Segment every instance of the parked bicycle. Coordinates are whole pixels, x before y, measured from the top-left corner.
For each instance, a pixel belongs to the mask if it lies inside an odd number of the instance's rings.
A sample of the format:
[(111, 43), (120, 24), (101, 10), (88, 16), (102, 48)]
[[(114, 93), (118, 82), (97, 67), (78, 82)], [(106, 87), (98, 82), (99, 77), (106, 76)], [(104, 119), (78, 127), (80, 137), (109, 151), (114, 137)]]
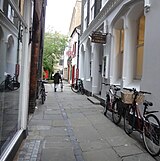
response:
[[(144, 102), (144, 95), (152, 93), (143, 91), (138, 91), (135, 89), (128, 89), (126, 88), (124, 89), (129, 91), (122, 92), (122, 100), (126, 103), (128, 104), (128, 108), (126, 108), (126, 111), (124, 117), (124, 128), (125, 132), (129, 135), (135, 130), (141, 133), (143, 137), (144, 144), (146, 148), (146, 149), (152, 156), (156, 156), (160, 154), (160, 123), (159, 119), (153, 114), (159, 111), (150, 111), (147, 109), (153, 105), (152, 102), (147, 101), (145, 100)], [(142, 113), (138, 105), (138, 103), (143, 103), (144, 108)]]
[(83, 84), (83, 81), (80, 79), (75, 79), (73, 84), (71, 84), (71, 90), (76, 93), (80, 92), (82, 94), (82, 96), (85, 92)]
[(39, 80), (40, 84), (40, 92), (41, 102), (43, 105), (46, 99), (46, 95), (47, 97), (46, 93), (48, 92), (45, 91), (45, 87), (44, 83), (47, 83), (47, 81), (43, 80)]
[(13, 78), (10, 74), (7, 74), (5, 79), (2, 83), (1, 81), (0, 87), (0, 91), (3, 91), (1, 92), (6, 91), (12, 91), (17, 90), (20, 86), (20, 84), (17, 79), (15, 75)]
[(102, 83), (103, 84), (107, 86), (109, 86), (109, 90), (106, 93), (105, 108), (104, 115), (107, 116), (107, 112), (109, 111), (112, 112), (112, 117), (113, 121), (115, 124), (119, 124), (121, 120), (123, 112), (123, 108), (122, 104), (121, 97), (117, 95), (117, 92), (121, 90), (121, 88), (117, 85), (113, 85)]

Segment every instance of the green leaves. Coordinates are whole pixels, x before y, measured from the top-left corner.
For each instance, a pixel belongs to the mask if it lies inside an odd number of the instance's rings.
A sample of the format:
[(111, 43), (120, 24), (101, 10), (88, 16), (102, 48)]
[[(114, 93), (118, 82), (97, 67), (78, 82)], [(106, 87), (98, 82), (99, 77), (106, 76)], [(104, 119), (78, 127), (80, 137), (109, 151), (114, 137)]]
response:
[(59, 61), (59, 60), (63, 54), (63, 53), (68, 41), (68, 37), (57, 32), (55, 32), (49, 31), (45, 33), (44, 39), (44, 43), (43, 58), (43, 65), (45, 69), (49, 70), (49, 72), (52, 72), (54, 68)]

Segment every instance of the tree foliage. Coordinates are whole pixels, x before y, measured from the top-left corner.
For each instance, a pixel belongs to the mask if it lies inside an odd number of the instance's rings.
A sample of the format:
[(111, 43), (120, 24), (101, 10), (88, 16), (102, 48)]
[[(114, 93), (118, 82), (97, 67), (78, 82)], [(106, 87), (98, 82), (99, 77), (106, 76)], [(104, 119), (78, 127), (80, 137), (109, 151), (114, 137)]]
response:
[(45, 33), (44, 39), (44, 43), (43, 58), (43, 65), (44, 69), (48, 70), (51, 73), (54, 69), (54, 68), (57, 64), (62, 55), (66, 45), (67, 45), (67, 43), (68, 37), (57, 32), (55, 32), (49, 31)]

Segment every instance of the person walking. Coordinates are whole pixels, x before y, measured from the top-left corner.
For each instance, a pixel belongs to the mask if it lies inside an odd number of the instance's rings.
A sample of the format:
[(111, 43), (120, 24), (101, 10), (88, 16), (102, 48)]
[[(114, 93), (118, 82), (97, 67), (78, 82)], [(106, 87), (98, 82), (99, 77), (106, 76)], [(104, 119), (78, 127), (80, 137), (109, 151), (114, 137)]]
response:
[(54, 75), (53, 77), (54, 83), (54, 92), (56, 92), (58, 86), (61, 80), (62, 83), (62, 79), (60, 74), (58, 70)]

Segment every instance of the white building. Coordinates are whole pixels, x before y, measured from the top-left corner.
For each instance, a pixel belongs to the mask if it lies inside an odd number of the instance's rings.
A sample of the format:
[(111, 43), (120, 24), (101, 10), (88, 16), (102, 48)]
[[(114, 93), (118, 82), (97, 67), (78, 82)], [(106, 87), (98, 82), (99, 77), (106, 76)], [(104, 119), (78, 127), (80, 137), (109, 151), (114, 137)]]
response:
[[(160, 109), (160, 92), (159, 78), (160, 62), (159, 64), (160, 56), (159, 52), (160, 50), (159, 40), (160, 34), (160, 18), (159, 20), (160, 12), (160, 0), (89, 0), (91, 1), (83, 0), (82, 3), (82, 30), (80, 42), (80, 77), (84, 82), (84, 86), (88, 95), (99, 95), (100, 98), (105, 99), (106, 86), (101, 83), (119, 84), (121, 87), (136, 88), (139, 90), (149, 91), (153, 94), (147, 98), (153, 101), (155, 109)], [(91, 42), (91, 37), (94, 31), (106, 34), (106, 43), (104, 44)]]
[(80, 30), (80, 26), (77, 26), (73, 31), (71, 35), (70, 36), (70, 40), (68, 45), (69, 46), (65, 48), (64, 57), (64, 75), (65, 79), (67, 79), (69, 83), (73, 83), (75, 79), (79, 77), (79, 44)]
[(73, 9), (72, 17), (71, 20), (69, 30), (69, 40), (68, 45), (65, 49), (64, 54), (64, 74), (63, 72), (64, 79), (68, 80), (69, 83), (73, 83), (74, 79), (79, 77), (79, 43), (80, 34), (81, 14), (81, 6), (82, 0), (76, 0), (75, 5)]

